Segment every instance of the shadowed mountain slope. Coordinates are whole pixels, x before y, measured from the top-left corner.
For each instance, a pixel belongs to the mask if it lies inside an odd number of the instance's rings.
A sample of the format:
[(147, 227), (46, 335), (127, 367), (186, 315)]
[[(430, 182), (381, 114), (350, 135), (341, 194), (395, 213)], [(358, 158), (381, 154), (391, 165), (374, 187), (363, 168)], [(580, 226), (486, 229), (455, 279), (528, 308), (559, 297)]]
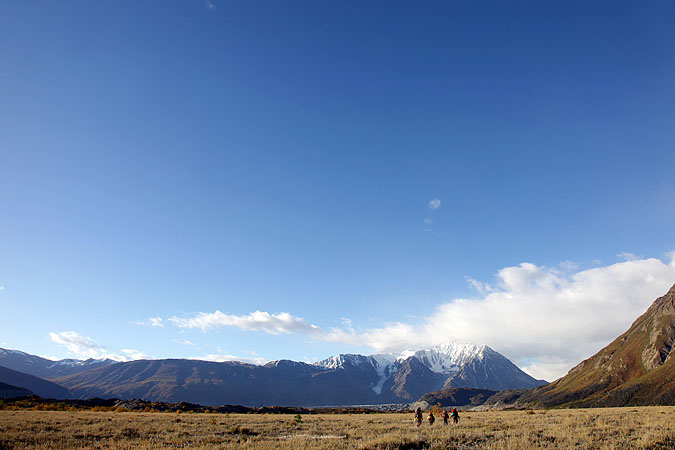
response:
[(21, 387), (11, 385), (6, 383), (0, 382), (0, 398), (12, 398), (28, 396), (33, 395), (32, 391)]
[(524, 372), (504, 356), (486, 346), (480, 357), (476, 358), (465, 364), (454, 374), (444, 382), (443, 389), (447, 389), (459, 387), (481, 388), (496, 391), (508, 389), (515, 389), (545, 385), (547, 382), (543, 380), (537, 380)]
[(675, 405), (675, 360), (673, 349), (675, 342), (675, 284), (666, 295), (655, 300), (645, 313), (636, 320), (628, 330), (596, 354), (575, 367), (565, 376), (550, 384), (533, 390), (520, 398), (518, 404), (535, 404), (547, 407), (555, 406), (588, 407), (637, 405)]
[(46, 380), (24, 373), (0, 366), (0, 382), (13, 386), (26, 389), (37, 395), (47, 398), (61, 399), (72, 398), (72, 394), (67, 388)]
[(375, 400), (375, 395), (369, 387), (349, 378), (345, 371), (329, 370), (309, 364), (283, 360), (260, 366), (236, 362), (210, 362), (193, 360), (169, 359), (135, 361), (102, 367), (59, 379), (60, 383), (70, 388), (81, 398), (96, 397), (139, 398), (157, 401), (177, 402), (184, 401), (206, 405), (238, 404), (249, 405), (324, 405), (358, 403), (364, 400)]

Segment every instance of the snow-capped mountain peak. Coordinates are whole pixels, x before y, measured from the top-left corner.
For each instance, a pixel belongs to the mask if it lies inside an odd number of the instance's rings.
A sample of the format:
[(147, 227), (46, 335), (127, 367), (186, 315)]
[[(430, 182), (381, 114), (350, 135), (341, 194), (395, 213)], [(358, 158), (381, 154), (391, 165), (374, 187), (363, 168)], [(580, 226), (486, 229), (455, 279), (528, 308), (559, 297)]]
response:
[(470, 344), (461, 344), (448, 342), (440, 345), (429, 350), (420, 350), (413, 352), (403, 352), (401, 356), (414, 357), (431, 370), (432, 372), (444, 374), (450, 374), (456, 372), (463, 365), (477, 358), (481, 358), (484, 352), (487, 347)]
[(377, 354), (369, 356), (354, 354), (339, 354), (314, 364), (319, 367), (353, 374), (358, 373), (358, 377), (368, 380), (370, 389), (378, 396), (388, 392), (413, 398), (419, 385), (428, 385), (429, 390), (437, 390), (445, 387), (465, 387), (509, 389), (525, 387), (533, 387), (541, 383), (523, 372), (506, 358), (485, 345), (462, 344), (447, 342), (427, 350), (404, 351), (398, 354)]

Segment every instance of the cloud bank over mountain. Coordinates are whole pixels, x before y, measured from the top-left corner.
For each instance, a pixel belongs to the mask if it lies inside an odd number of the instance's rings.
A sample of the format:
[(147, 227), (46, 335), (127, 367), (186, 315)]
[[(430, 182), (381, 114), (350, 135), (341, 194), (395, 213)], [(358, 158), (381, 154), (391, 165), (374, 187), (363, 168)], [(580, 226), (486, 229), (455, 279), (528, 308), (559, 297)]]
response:
[(522, 367), (533, 376), (552, 380), (560, 376), (581, 360), (588, 357), (608, 343), (646, 309), (654, 298), (666, 291), (675, 281), (675, 265), (672, 259), (668, 262), (652, 258), (633, 260), (571, 273), (557, 268), (549, 268), (528, 263), (502, 269), (498, 273), (495, 288), (483, 285), (480, 297), (455, 299), (438, 305), (434, 313), (420, 324), (395, 323), (361, 333), (358, 338), (378, 351), (394, 351), (405, 345), (420, 347), (434, 345), (450, 336), (456, 341), (485, 343), (497, 349)]
[(486, 344), (506, 355), (534, 377), (555, 380), (581, 360), (590, 356), (624, 330), (647, 308), (652, 300), (670, 287), (675, 281), (675, 262), (671, 253), (666, 261), (655, 258), (640, 259), (632, 257), (625, 261), (584, 270), (567, 261), (555, 268), (526, 263), (498, 270), (495, 282), (490, 284), (469, 278), (478, 295), (472, 298), (458, 298), (440, 303), (431, 315), (419, 322), (397, 322), (370, 329), (336, 328), (324, 330), (288, 313), (274, 314), (258, 311), (242, 316), (227, 315), (219, 311), (212, 313), (198, 313), (190, 318), (171, 318), (170, 322), (180, 327), (195, 327), (205, 331), (217, 326), (233, 326), (241, 329), (263, 331), (273, 334), (285, 333), (304, 334), (314, 340), (370, 347), (374, 353), (398, 352), (432, 347), (448, 340), (465, 343)]

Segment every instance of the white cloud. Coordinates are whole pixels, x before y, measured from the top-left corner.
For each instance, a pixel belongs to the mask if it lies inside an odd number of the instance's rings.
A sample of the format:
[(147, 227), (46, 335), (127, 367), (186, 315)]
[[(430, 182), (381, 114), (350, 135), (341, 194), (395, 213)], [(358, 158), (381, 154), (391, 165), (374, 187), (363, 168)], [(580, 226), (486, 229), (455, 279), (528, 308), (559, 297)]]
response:
[(435, 198), (431, 200), (428, 204), (430, 210), (434, 211), (440, 208), (441, 204), (441, 200), (439, 198), (435, 197)]
[(105, 352), (105, 347), (99, 345), (93, 342), (90, 338), (80, 335), (76, 332), (72, 331), (65, 331), (58, 333), (50, 332), (49, 335), (50, 339), (57, 344), (65, 346), (70, 352), (76, 355), (80, 358), (99, 358), (101, 354)]
[(0, 285), (0, 291), (4, 291), (5, 289), (4, 285)]
[(91, 338), (80, 335), (76, 332), (72, 331), (65, 331), (60, 333), (50, 332), (49, 336), (52, 341), (67, 348), (70, 353), (74, 354), (77, 358), (84, 359), (92, 358), (95, 359), (111, 359), (117, 361), (127, 361), (139, 359), (150, 359), (147, 355), (139, 351), (131, 349), (122, 349), (123, 355), (112, 353), (105, 346), (95, 343)]
[(230, 326), (245, 330), (256, 331), (264, 331), (274, 335), (302, 333), (312, 336), (323, 333), (318, 327), (307, 323), (301, 318), (294, 317), (287, 313), (271, 314), (267, 312), (256, 311), (247, 315), (238, 316), (225, 314), (218, 310), (212, 313), (201, 312), (190, 318), (183, 318), (173, 317), (168, 320), (181, 328), (198, 328), (204, 331), (215, 327)]
[[(501, 269), (497, 274), (498, 285), (490, 291), (484, 290), (479, 298), (456, 299), (440, 304), (429, 317), (417, 324), (393, 323), (356, 334), (334, 329), (325, 339), (368, 346), (379, 352), (399, 352), (405, 349), (427, 348), (448, 340), (489, 345), (529, 371), (530, 375), (551, 380), (562, 375), (573, 366), (592, 355), (627, 329), (634, 320), (658, 297), (664, 294), (675, 282), (675, 262), (665, 263), (658, 259), (651, 258), (623, 262), (564, 275), (557, 270), (526, 263)], [(483, 284), (474, 280), (479, 290)]]

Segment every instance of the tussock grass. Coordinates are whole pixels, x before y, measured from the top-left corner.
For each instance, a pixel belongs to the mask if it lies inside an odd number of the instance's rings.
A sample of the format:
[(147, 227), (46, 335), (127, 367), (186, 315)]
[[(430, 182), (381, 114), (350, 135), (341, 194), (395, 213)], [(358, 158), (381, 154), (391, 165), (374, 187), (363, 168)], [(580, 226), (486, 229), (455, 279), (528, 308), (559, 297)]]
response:
[(0, 449), (157, 449), (180, 448), (217, 449), (356, 449), (360, 450), (519, 449), (622, 449), (662, 450), (675, 448), (675, 407), (631, 407), (626, 408), (520, 411), (462, 412), (459, 424), (445, 426), (437, 421), (432, 427), (425, 423), (418, 428), (413, 422), (411, 414), (330, 414), (304, 415), (299, 422), (293, 415), (267, 414), (196, 414), (71, 411), (0, 410)]

